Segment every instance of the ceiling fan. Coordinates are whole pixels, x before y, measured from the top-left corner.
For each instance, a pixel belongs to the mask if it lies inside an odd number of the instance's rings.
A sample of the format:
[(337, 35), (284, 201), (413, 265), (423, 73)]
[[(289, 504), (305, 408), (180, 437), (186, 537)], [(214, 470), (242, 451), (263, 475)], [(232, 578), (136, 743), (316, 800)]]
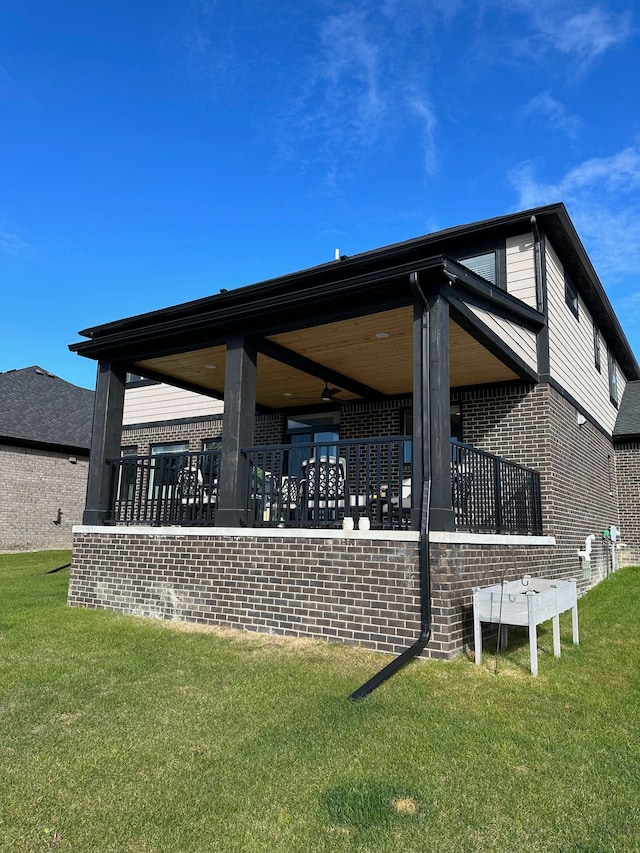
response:
[(329, 388), (328, 383), (325, 383), (325, 386), (321, 393), (320, 398), (322, 402), (336, 402), (336, 395), (341, 392), (342, 389), (338, 388)]

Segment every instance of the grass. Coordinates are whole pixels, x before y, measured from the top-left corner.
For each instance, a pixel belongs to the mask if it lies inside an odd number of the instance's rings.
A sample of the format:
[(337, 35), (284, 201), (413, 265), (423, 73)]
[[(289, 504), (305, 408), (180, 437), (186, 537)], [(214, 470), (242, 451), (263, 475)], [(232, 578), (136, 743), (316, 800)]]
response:
[(0, 556), (0, 851), (33, 851), (238, 852), (395, 851), (409, 853), (540, 851), (547, 853), (624, 853), (640, 849), (640, 569), (622, 569), (579, 602), (581, 646), (572, 647), (570, 617), (562, 620), (562, 658), (553, 659), (550, 624), (539, 630), (540, 677), (529, 676), (526, 638), (513, 629), (509, 649), (501, 654), (496, 675), (490, 649), (481, 668), (464, 657), (450, 663), (414, 662), (361, 703), (350, 702), (347, 695), (389, 660), (377, 654), (343, 647), (254, 636), (180, 630), (166, 623), (65, 607), (68, 571), (46, 572), (69, 561), (68, 551)]

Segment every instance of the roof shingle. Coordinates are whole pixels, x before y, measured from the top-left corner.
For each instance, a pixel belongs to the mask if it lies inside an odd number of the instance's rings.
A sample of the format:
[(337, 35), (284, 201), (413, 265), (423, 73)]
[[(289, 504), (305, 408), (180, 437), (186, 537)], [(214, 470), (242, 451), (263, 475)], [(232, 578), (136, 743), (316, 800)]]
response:
[(71, 384), (37, 366), (0, 373), (0, 439), (17, 443), (49, 445), (79, 450), (88, 450), (90, 446), (92, 425), (94, 392)]
[(613, 434), (615, 438), (628, 438), (640, 436), (640, 381), (633, 381), (626, 384), (622, 399), (620, 403), (618, 414)]

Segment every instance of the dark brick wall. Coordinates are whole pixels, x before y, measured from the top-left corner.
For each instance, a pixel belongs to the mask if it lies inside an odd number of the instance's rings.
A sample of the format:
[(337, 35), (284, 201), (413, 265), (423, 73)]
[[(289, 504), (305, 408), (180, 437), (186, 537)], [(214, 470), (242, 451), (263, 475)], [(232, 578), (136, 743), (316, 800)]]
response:
[[(172, 619), (287, 635), (345, 642), (385, 652), (399, 653), (417, 638), (419, 629), (418, 547), (416, 542), (354, 538), (265, 537), (209, 535), (138, 534), (124, 531), (120, 533), (76, 533), (68, 602), (73, 606), (96, 607), (155, 618)], [(551, 567), (553, 546), (455, 545), (431, 544), (433, 631), (425, 656), (450, 659), (472, 643), (471, 591), (474, 585), (484, 586), (527, 574), (557, 577), (560, 573)]]
[(411, 406), (411, 398), (401, 398), (373, 403), (352, 404), (343, 408), (340, 419), (341, 433), (341, 438), (345, 440), (352, 440), (380, 436), (393, 436), (402, 434), (402, 410)]
[[(203, 440), (222, 438), (222, 415), (208, 418), (191, 421), (171, 421), (139, 426), (129, 425), (122, 428), (122, 446), (137, 446), (139, 455), (148, 455), (152, 444), (188, 441), (190, 450), (197, 451), (201, 449)], [(412, 405), (409, 397), (376, 403), (347, 404), (340, 410), (340, 435), (344, 440), (400, 434), (402, 426), (401, 410)], [(287, 418), (283, 413), (257, 415), (253, 442), (256, 446), (284, 443)]]
[(548, 578), (561, 578), (578, 577), (577, 572), (572, 575), (563, 574), (554, 564), (554, 546), (525, 546), (462, 544), (449, 545), (432, 543), (430, 549), (432, 603), (434, 622), (433, 639), (430, 646), (440, 652), (439, 656), (450, 658), (464, 649), (473, 647), (473, 624), (472, 593), (473, 587), (485, 587), (520, 578), (526, 574)]
[(417, 546), (415, 542), (377, 542), (323, 538), (268, 538), (241, 536), (128, 534), (76, 533), (69, 591), (70, 605), (104, 608), (132, 614), (254, 630), (270, 633), (341, 641), (390, 652), (399, 651), (415, 639), (419, 630), (417, 588)]
[(616, 484), (615, 455), (612, 443), (589, 421), (580, 426), (577, 422), (577, 412), (572, 405), (553, 389), (548, 389), (551, 430), (551, 458), (549, 475), (548, 524), (549, 533), (556, 536), (558, 545), (555, 561), (561, 570), (568, 571), (576, 565), (577, 551), (584, 548), (585, 538), (592, 533), (596, 535), (591, 562), (592, 581), (596, 582), (606, 576), (611, 568), (609, 546), (602, 539), (602, 531), (612, 524), (620, 525)]
[(620, 513), (620, 519), (621, 541), (627, 546), (618, 550), (618, 557), (620, 565), (640, 565), (640, 442), (627, 442), (615, 446), (616, 475)]
[(611, 566), (610, 553), (601, 536), (602, 530), (613, 524), (620, 526), (616, 480), (616, 459), (612, 442), (589, 422), (579, 426), (575, 407), (547, 383), (534, 386), (522, 384), (456, 393), (453, 397), (462, 404), (464, 440), (478, 447), (539, 471), (541, 478), (543, 533), (556, 536), (557, 544), (553, 558), (554, 564), (566, 577), (581, 571), (577, 553), (584, 548), (585, 537), (592, 533), (596, 535), (592, 556), (591, 571), (594, 582), (606, 576)]

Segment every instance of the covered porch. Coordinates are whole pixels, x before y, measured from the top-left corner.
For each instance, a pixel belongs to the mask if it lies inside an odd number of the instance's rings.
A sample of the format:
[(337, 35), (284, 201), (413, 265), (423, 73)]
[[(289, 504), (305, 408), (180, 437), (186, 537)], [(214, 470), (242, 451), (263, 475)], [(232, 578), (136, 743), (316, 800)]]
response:
[[(531, 467), (516, 464), (517, 454), (497, 454), (451, 439), (450, 400), (451, 390), (519, 381), (536, 382), (536, 337), (544, 325), (540, 314), (452, 259), (440, 257), (382, 268), (369, 257), (366, 262), (337, 261), (299, 274), (84, 331), (89, 340), (71, 348), (99, 361), (95, 414), (85, 524), (165, 524), (255, 528), (262, 527), (325, 528), (362, 525), (381, 530), (460, 530), (539, 534), (542, 530), (539, 476)], [(225, 400), (220, 449), (151, 459), (120, 456), (122, 413), (127, 370)], [(257, 441), (256, 424), (262, 414), (280, 413), (283, 419), (332, 410), (342, 414), (360, 403), (383, 406), (403, 396), (410, 404), (396, 423), (363, 423), (316, 442)]]

